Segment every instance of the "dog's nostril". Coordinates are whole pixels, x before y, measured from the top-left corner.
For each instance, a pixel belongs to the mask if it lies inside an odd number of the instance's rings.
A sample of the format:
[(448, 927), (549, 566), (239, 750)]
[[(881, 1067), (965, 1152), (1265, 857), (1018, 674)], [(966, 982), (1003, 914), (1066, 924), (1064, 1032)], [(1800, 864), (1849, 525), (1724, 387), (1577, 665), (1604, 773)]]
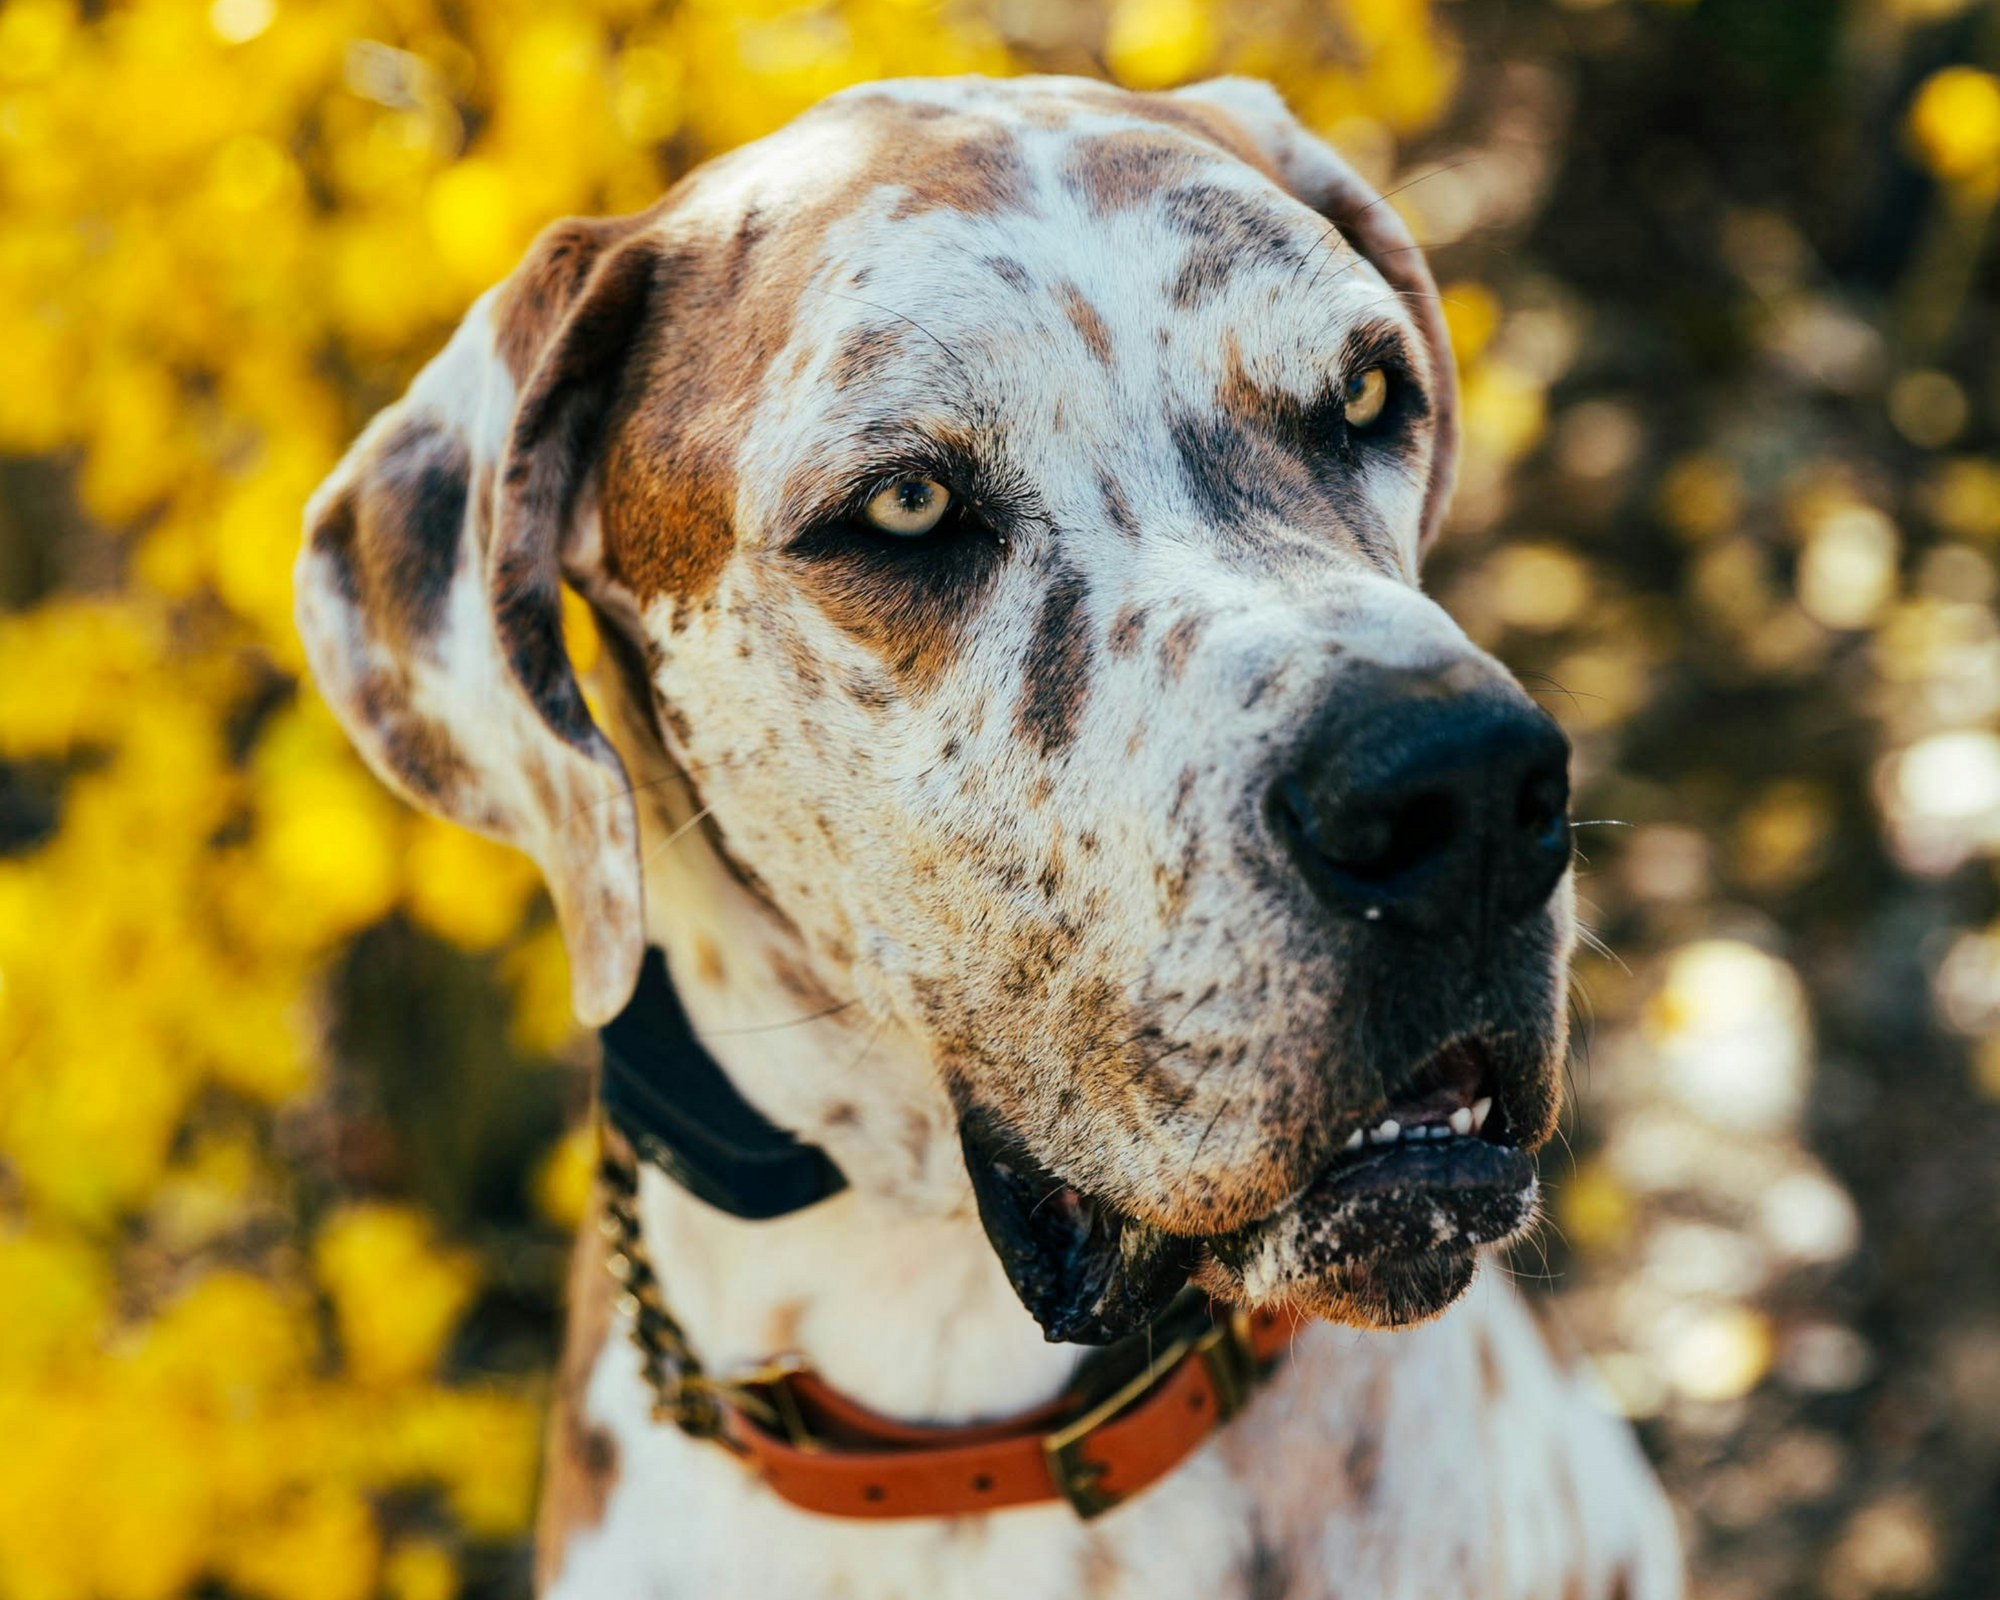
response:
[(1336, 828), (1328, 857), (1363, 882), (1383, 883), (1407, 873), (1447, 847), (1457, 829), (1457, 808), (1449, 794), (1425, 791)]
[(1448, 846), (1459, 826), (1458, 808), (1449, 792), (1426, 791), (1368, 805), (1333, 808), (1315, 806), (1296, 778), (1281, 782), (1276, 795), (1279, 813), (1287, 828), (1323, 860), (1359, 882), (1382, 884), (1411, 870)]
[(1568, 787), (1565, 771), (1545, 769), (1529, 776), (1519, 794), (1516, 815), (1516, 826), (1538, 844), (1553, 846), (1562, 842), (1567, 819)]

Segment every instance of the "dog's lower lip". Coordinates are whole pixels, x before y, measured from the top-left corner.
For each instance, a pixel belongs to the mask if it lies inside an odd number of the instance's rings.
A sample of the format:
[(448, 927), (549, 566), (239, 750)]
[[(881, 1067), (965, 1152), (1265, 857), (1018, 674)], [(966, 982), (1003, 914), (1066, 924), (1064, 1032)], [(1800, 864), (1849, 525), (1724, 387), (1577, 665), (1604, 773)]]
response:
[(1398, 1280), (1469, 1282), (1474, 1251), (1518, 1233), (1533, 1217), (1539, 1191), (1532, 1159), (1514, 1144), (1492, 1048), (1471, 1036), (1437, 1050), (1409, 1077), (1407, 1087), (1352, 1126), (1308, 1182), (1271, 1210), (1226, 1232), (1184, 1232), (1122, 1212), (1040, 1165), (1021, 1140), (995, 1119), (973, 1109), (960, 1116), (965, 1153), (982, 1221), (1015, 1289), (1051, 1339), (1097, 1344), (1130, 1333), (1159, 1312), (1194, 1274), (1214, 1292), (1213, 1268), (1252, 1299), (1310, 1297), (1314, 1286), (1342, 1280), (1352, 1304), (1366, 1303), (1378, 1277), (1392, 1321), (1398, 1305), (1443, 1306), (1394, 1288)]

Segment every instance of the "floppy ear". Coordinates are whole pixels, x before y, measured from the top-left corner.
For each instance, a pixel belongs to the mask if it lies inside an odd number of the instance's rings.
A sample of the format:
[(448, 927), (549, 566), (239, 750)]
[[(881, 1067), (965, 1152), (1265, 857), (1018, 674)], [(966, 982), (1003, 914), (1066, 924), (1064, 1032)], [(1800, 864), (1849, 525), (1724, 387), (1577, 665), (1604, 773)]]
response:
[(295, 577), (295, 616), (318, 687), (374, 771), (417, 805), (526, 851), (546, 876), (570, 956), (575, 1011), (586, 1024), (604, 1023), (622, 1007), (635, 982), (644, 947), (636, 816), (621, 760), (589, 715), (563, 646), (559, 589), (566, 562), (592, 559), (595, 515), (582, 516), (606, 411), (652, 289), (658, 253), (640, 218), (559, 222), (544, 233), (512, 277), (477, 301), (451, 340), (400, 400), (375, 418), (310, 502)]
[(1400, 215), (1327, 144), (1300, 124), (1274, 88), (1262, 81), (1226, 76), (1173, 91), (1173, 99), (1219, 110), (1253, 143), (1289, 192), (1322, 214), (1406, 301), (1427, 347), (1434, 445), (1420, 531), (1420, 549), (1428, 547), (1441, 523), (1456, 474), (1460, 438), (1457, 372), (1436, 284), (1423, 254)]

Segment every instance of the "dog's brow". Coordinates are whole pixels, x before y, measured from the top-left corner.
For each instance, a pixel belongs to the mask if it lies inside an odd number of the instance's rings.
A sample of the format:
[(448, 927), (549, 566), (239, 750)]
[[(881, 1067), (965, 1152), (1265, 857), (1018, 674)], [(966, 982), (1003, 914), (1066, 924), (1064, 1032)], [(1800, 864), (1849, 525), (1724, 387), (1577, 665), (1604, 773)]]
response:
[(782, 527), (789, 531), (799, 531), (849, 501), (866, 486), (895, 473), (916, 473), (936, 477), (964, 493), (976, 493), (984, 464), (970, 427), (947, 413), (918, 423), (872, 421), (843, 435), (814, 441), (808, 455), (785, 479), (779, 503)]
[(1407, 382), (1409, 399), (1420, 415), (1428, 404), (1420, 374), (1422, 369), (1405, 330), (1396, 324), (1385, 320), (1373, 320), (1349, 329), (1342, 341), (1336, 368), (1337, 375), (1342, 378), (1350, 377), (1371, 366), (1391, 366), (1397, 368)]

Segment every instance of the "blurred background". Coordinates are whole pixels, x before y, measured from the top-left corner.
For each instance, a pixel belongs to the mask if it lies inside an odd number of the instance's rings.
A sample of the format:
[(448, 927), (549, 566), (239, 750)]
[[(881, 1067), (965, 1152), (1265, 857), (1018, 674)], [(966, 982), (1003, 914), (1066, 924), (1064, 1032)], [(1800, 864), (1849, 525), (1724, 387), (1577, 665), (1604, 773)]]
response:
[(2000, 168), (2000, 7), (1957, 0), (855, 0), (804, 6), (757, 0), (6, 0), (0, 7), (0, 1600), (419, 1600), (520, 1595), (566, 1241), (585, 1203), (589, 1043), (570, 1024), (561, 950), (533, 873), (519, 857), (403, 810), (361, 769), (300, 677), (288, 577), (306, 493), (549, 218), (643, 206), (676, 174), (858, 78), (1059, 69), (1153, 87), (1228, 70), (1267, 76), (1393, 198), (1434, 251), (1465, 375), (1469, 440), (1462, 492), (1430, 580), (1467, 627), (1526, 675), (1577, 741), (1581, 891), (1596, 946), (1579, 964), (1578, 1107), (1548, 1169), (1553, 1222), (1514, 1268), (1589, 1353), (1610, 1401), (1633, 1417), (1676, 1499), (1703, 1600), (2000, 1595), (2000, 576), (2000, 285), (1988, 246)]

